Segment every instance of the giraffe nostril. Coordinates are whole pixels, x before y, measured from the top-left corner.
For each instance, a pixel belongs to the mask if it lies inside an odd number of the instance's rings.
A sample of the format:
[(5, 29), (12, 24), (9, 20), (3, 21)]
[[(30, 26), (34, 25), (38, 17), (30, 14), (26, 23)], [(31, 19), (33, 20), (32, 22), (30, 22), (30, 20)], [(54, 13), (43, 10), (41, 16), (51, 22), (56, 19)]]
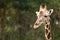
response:
[(38, 23), (35, 23), (35, 25), (38, 25)]
[(47, 23), (48, 22), (44, 23), (47, 24)]

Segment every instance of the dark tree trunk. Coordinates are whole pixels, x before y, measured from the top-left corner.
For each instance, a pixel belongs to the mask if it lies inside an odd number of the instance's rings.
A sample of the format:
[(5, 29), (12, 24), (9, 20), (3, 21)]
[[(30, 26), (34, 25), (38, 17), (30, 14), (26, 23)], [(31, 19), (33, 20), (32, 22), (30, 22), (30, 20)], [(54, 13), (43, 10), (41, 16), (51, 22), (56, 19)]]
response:
[(2, 28), (1, 33), (1, 40), (5, 40), (5, 12), (4, 8), (1, 8), (1, 30)]

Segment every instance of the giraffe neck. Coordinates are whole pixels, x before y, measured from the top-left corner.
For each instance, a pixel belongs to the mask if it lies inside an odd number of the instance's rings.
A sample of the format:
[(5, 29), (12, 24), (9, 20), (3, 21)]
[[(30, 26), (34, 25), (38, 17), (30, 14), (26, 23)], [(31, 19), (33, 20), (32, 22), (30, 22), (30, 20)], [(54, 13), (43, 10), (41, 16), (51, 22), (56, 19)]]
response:
[(51, 32), (50, 27), (50, 23), (46, 23), (45, 28), (45, 39), (47, 40), (51, 40)]

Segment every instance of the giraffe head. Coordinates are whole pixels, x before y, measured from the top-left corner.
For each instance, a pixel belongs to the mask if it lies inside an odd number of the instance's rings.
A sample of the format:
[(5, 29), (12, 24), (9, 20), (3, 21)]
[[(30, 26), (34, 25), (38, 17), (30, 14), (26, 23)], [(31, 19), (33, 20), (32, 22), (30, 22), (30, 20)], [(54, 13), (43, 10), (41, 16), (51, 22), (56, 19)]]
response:
[(33, 28), (36, 29), (40, 26), (42, 25), (40, 24), (45, 24), (45, 21), (48, 21), (50, 19), (50, 15), (53, 13), (53, 9), (47, 10), (46, 8), (46, 4), (44, 7), (40, 6), (40, 11), (38, 12), (36, 12), (37, 18), (37, 20), (34, 25)]

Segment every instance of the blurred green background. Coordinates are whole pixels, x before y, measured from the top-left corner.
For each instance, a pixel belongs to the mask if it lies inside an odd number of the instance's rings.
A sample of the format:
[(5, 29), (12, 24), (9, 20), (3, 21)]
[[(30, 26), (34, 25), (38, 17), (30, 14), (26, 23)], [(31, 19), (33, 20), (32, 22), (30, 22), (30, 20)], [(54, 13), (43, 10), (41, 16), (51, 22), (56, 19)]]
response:
[[(47, 4), (49, 9), (53, 8), (54, 10), (53, 14), (51, 16), (51, 28), (52, 40), (60, 40), (60, 0), (0, 0), (0, 40), (45, 40), (44, 31), (44, 25), (43, 25), (37, 29), (35, 30), (33, 29), (33, 25), (35, 22), (37, 18), (35, 12), (39, 10), (39, 7), (41, 3), (46, 4)], [(56, 24), (56, 22), (57, 20), (59, 24)]]

